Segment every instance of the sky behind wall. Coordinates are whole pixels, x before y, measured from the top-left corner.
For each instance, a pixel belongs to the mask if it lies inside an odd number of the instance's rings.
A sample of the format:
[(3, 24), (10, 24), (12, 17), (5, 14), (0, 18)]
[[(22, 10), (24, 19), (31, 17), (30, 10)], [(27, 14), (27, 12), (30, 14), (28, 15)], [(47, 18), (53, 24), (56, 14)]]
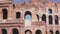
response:
[(49, 1), (60, 2), (60, 0), (51, 0)]
[[(30, 1), (28, 0), (13, 0), (14, 2), (19, 3), (25, 2), (28, 3)], [(56, 2), (60, 2), (60, 0), (50, 0), (48, 1)]]

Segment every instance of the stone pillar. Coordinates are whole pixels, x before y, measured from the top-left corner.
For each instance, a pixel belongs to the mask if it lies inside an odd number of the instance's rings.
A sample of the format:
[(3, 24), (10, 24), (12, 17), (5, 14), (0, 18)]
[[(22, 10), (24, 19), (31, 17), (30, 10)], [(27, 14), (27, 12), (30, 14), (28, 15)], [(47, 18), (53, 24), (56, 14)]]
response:
[(53, 21), (53, 25), (55, 25), (55, 21), (54, 12), (54, 8), (52, 6), (52, 15)]
[(49, 19), (47, 15), (46, 17), (46, 23), (48, 27), (49, 25)]
[(49, 30), (50, 32), (49, 27), (49, 26), (47, 26), (47, 34), (49, 34)]
[(42, 32), (42, 34), (45, 34), (45, 29), (43, 29)]
[(0, 27), (0, 34), (2, 34), (2, 31)]
[(53, 33), (56, 34), (54, 29)]
[(24, 29), (24, 27), (21, 27), (19, 28), (20, 32), (19, 30), (20, 34), (25, 34)]
[(8, 27), (7, 30), (7, 34), (12, 34), (12, 31), (10, 27)]
[(18, 32), (19, 30), (19, 34), (22, 34), (21, 29), (21, 27), (19, 27)]
[(1, 21), (3, 17), (3, 13), (1, 7), (0, 9), (0, 19)]
[(55, 26), (55, 18), (53, 14), (52, 16), (53, 20), (52, 24), (53, 22), (53, 26)]
[(38, 11), (39, 15), (39, 21), (41, 21), (42, 14), (41, 13), (42, 11), (40, 7), (39, 9), (39, 13)]

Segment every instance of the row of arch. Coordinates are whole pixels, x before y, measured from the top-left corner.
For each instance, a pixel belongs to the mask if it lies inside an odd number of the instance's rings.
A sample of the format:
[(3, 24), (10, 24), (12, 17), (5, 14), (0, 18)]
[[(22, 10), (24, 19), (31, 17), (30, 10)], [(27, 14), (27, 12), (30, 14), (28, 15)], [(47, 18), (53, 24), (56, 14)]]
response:
[[(18, 29), (13, 29), (12, 31), (13, 33), (11, 34), (19, 34), (19, 33)], [(27, 30), (26, 29), (25, 34), (32, 34), (32, 31), (31, 30)], [(6, 29), (2, 29), (2, 34), (7, 34), (7, 30)], [(35, 34), (42, 34), (41, 30), (36, 30)], [(60, 32), (58, 30), (54, 33), (56, 34), (60, 34)], [(52, 30), (49, 31), (50, 34), (54, 34)], [(47, 34), (47, 32), (45, 33)]]
[[(24, 17), (25, 19), (30, 19), (31, 21), (32, 15), (30, 11), (26, 11)], [(7, 19), (8, 13), (7, 9), (3, 9), (2, 12), (3, 10), (3, 19)], [(48, 16), (49, 20), (48, 18), (49, 21), (49, 24), (53, 24), (53, 19), (52, 15), (50, 15)], [(54, 16), (55, 20), (55, 24), (59, 25), (57, 24), (59, 24), (58, 21), (59, 17), (56, 15)], [(21, 16), (21, 13), (20, 12), (16, 12), (16, 17), (18, 20)], [(45, 21), (46, 23), (46, 15), (44, 13), (42, 16), (42, 21)], [(39, 20), (39, 16), (40, 15), (36, 14), (38, 20)], [(53, 11), (49, 9), (49, 11), (51, 11), (50, 13), (53, 13), (51, 12)], [(28, 17), (29, 17), (30, 18), (28, 18)]]
[[(3, 9), (2, 11), (3, 15), (3, 19), (7, 19), (8, 17), (8, 10), (7, 9)], [(16, 12), (16, 17), (18, 20), (21, 16), (21, 13), (20, 12)], [(26, 17), (25, 16), (29, 15), (29, 16), (33, 15), (30, 13), (32, 12), (26, 11), (24, 17), (25, 19)]]
[[(60, 34), (60, 33), (57, 29), (57, 31), (55, 31), (55, 34)], [(54, 34), (52, 30), (48, 31), (52, 34)]]
[[(36, 30), (35, 34), (42, 34), (41, 30)], [(51, 29), (49, 32), (49, 34), (54, 34), (54, 33)], [(57, 30), (56, 29), (55, 34), (60, 34), (60, 32)], [(26, 31), (28, 31), (32, 34), (33, 33), (29, 30)], [(47, 34), (47, 32), (45, 33)]]
[[(3, 19), (7, 19), (8, 14), (8, 10), (6, 9), (2, 9), (3, 13)], [(30, 11), (26, 11), (24, 16), (28, 15), (32, 16), (32, 15)], [(16, 18), (20, 18), (21, 14), (20, 12), (16, 12)], [(50, 10), (47, 12), (52, 13), (52, 9), (48, 9)], [(39, 15), (37, 14), (36, 15), (39, 19)]]
[[(12, 30), (13, 34), (19, 34), (19, 31), (16, 29), (14, 29)], [(6, 29), (2, 29), (2, 34), (7, 34), (7, 30)]]
[[(48, 16), (49, 24), (53, 24), (53, 19), (52, 15), (50, 15)], [(58, 22), (59, 19), (59, 18), (56, 14), (54, 17), (55, 23), (56, 25), (60, 24), (58, 23), (59, 21)], [(45, 21), (46, 23), (46, 15), (44, 13), (42, 16), (42, 21)]]

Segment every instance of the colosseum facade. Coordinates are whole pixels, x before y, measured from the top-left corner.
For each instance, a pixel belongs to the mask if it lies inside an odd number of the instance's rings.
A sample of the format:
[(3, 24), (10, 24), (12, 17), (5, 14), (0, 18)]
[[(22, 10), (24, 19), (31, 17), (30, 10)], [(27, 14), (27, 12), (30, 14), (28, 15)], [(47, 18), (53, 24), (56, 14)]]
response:
[[(24, 2), (20, 4), (15, 3), (13, 0), (0, 0), (0, 34), (60, 34), (60, 3), (58, 2), (51, 2), (47, 0), (30, 0), (29, 3), (26, 3)], [(28, 17), (28, 20), (26, 16), (29, 16), (31, 18), (29, 19)]]

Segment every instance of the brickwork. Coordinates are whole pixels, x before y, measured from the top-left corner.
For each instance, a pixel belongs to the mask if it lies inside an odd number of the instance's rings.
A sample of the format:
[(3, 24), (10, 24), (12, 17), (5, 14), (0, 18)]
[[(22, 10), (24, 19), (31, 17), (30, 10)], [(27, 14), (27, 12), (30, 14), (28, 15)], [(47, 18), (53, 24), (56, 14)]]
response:
[[(15, 30), (16, 33), (17, 34), (16, 30), (17, 31), (18, 30), (18, 34), (40, 34), (38, 33), (43, 34), (56, 34), (56, 31), (58, 31), (58, 34), (60, 33), (60, 3), (50, 2), (46, 0), (37, 0), (39, 1), (34, 0), (30, 0), (30, 3), (26, 4), (25, 3), (17, 4), (15, 3), (11, 0), (1, 0), (0, 5), (0, 34), (1, 34), (5, 33), (3, 32), (4, 28), (7, 32), (7, 34), (15, 34), (13, 32), (15, 29), (16, 31)], [(32, 26), (25, 26), (25, 20), (26, 22), (25, 17), (24, 15), (26, 14), (24, 13), (28, 11), (31, 12), (31, 16), (32, 20), (31, 18), (31, 24), (30, 25)], [(3, 19), (3, 11), (1, 10), (6, 9), (8, 12), (7, 19)], [(16, 17), (16, 12), (20, 12), (21, 14), (20, 18), (18, 20)], [(57, 15), (58, 17), (58, 25), (55, 24), (55, 17), (54, 16)], [(46, 15), (46, 22), (44, 21), (42, 21), (42, 16), (43, 14)], [(49, 24), (49, 16), (50, 14), (52, 17), (52, 24)], [(49, 9), (53, 10), (52, 11), (51, 15), (49, 12)], [(38, 19), (36, 15), (36, 13), (38, 15)]]

